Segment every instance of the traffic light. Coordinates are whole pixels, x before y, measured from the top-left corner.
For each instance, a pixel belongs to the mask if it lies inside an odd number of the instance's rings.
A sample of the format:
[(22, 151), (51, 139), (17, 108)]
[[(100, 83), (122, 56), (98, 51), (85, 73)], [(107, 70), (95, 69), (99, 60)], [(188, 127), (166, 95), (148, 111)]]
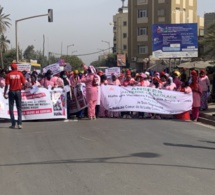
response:
[(48, 22), (53, 22), (53, 9), (48, 9)]

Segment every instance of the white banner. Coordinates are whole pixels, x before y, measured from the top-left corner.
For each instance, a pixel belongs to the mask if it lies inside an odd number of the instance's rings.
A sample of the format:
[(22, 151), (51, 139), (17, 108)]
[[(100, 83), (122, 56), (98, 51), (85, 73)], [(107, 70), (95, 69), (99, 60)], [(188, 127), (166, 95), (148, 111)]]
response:
[(24, 71), (30, 72), (31, 70), (31, 64), (17, 64), (17, 70), (21, 72)]
[(120, 71), (121, 73), (120, 68), (121, 67), (113, 67), (111, 68), (105, 69), (105, 76), (106, 74), (107, 78), (110, 78), (112, 74), (115, 74), (120, 75)]
[(86, 85), (83, 83), (78, 83), (80, 84), (76, 85), (72, 91), (72, 99), (70, 105), (70, 113), (73, 114), (78, 112), (82, 110), (88, 106), (87, 103), (85, 95), (86, 95)]
[(173, 91), (163, 90), (153, 88), (139, 87), (129, 87), (107, 86), (103, 85), (101, 88), (101, 103), (105, 109), (113, 112), (126, 111), (131, 111), (142, 112), (162, 114), (179, 114), (192, 109), (192, 105), (193, 101), (192, 93), (188, 94)]
[(65, 69), (61, 67), (59, 63), (54, 63), (56, 64), (52, 64), (47, 66), (43, 68), (43, 72), (45, 73), (49, 70), (51, 70), (54, 76), (55, 75), (59, 73)]
[[(66, 101), (66, 95), (63, 91), (62, 89), (58, 88), (51, 91), (48, 90), (44, 88), (39, 88), (37, 92), (32, 94), (30, 93), (30, 89), (26, 90), (27, 91), (22, 91), (22, 119), (25, 120), (30, 120), (51, 119), (66, 119), (67, 117), (67, 113), (66, 108), (67, 110)], [(8, 99), (4, 99), (3, 94), (3, 90), (5, 89), (0, 88), (0, 118), (10, 119), (9, 110), (9, 108)], [(17, 117), (17, 110), (15, 105), (14, 107), (14, 113), (16, 119)]]

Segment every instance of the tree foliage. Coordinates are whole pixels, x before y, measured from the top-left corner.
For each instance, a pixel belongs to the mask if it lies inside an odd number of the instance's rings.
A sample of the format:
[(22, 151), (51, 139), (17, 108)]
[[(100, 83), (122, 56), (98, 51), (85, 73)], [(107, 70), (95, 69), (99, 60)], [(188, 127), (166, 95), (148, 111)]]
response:
[(0, 34), (4, 33), (5, 31), (6, 33), (7, 28), (9, 28), (11, 24), (10, 21), (11, 19), (8, 17), (11, 15), (7, 14), (6, 16), (3, 12), (3, 10), (4, 8), (0, 6)]
[(33, 45), (29, 45), (26, 49), (23, 54), (23, 56), (25, 60), (30, 61), (32, 59), (36, 59), (36, 53), (34, 49), (34, 46)]
[(72, 66), (72, 70), (82, 70), (81, 64), (82, 65), (83, 64), (82, 60), (76, 56), (72, 55), (72, 56), (65, 55), (67, 56), (61, 56), (61, 59), (64, 59), (66, 63), (68, 63)]
[(10, 42), (11, 41), (7, 39), (7, 37), (2, 34), (0, 37), (0, 53), (2, 68), (4, 68), (4, 66), (3, 53), (4, 53), (8, 50), (9, 46), (8, 45)]
[(3, 55), (4, 62), (5, 68), (8, 68), (11, 63), (16, 59), (16, 49), (13, 49), (9, 50), (5, 53)]

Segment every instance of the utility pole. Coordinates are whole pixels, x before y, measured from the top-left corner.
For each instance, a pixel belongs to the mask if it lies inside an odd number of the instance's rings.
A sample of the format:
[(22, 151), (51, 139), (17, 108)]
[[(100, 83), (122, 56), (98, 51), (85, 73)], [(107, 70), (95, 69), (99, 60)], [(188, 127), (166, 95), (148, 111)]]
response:
[(19, 59), (18, 44), (18, 22), (31, 19), (39, 17), (48, 16), (48, 22), (53, 22), (53, 11), (52, 9), (48, 9), (48, 14), (37, 15), (33, 16), (20, 19), (15, 21), (15, 32), (16, 48), (16, 60), (18, 63)]

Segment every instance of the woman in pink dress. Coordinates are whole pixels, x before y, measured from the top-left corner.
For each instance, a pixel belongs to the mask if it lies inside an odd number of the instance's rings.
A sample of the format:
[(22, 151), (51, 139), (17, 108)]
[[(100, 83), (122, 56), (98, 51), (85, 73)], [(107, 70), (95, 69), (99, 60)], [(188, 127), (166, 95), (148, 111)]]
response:
[(208, 97), (207, 95), (209, 91), (210, 93), (210, 81), (204, 70), (201, 70), (200, 72), (199, 83), (202, 89), (201, 102), (201, 109), (203, 110), (207, 110), (208, 108)]
[(121, 83), (119, 79), (118, 80), (118, 75), (116, 74), (112, 74), (110, 81), (107, 83), (110, 85), (121, 86)]
[(0, 73), (0, 88), (4, 88), (5, 87), (5, 83), (6, 71), (5, 69), (2, 69)]
[(48, 70), (45, 74), (44, 78), (40, 81), (41, 86), (46, 87), (44, 88), (48, 88), (50, 86), (53, 88), (57, 86), (57, 84), (55, 80), (54, 78), (53, 80), (53, 74), (51, 70)]
[(201, 98), (202, 90), (200, 84), (198, 82), (198, 77), (195, 75), (192, 76), (192, 81), (190, 85), (191, 88), (193, 93), (193, 98), (192, 113), (192, 117), (193, 121), (197, 121), (199, 117), (199, 111), (201, 103)]
[(149, 87), (150, 83), (146, 74), (142, 73), (139, 75), (139, 81), (137, 85), (137, 86), (148, 87)]
[(74, 87), (79, 83), (81, 82), (81, 80), (79, 76), (79, 71), (77, 70), (75, 70), (73, 75), (71, 75), (70, 80), (71, 86)]
[[(182, 120), (185, 121), (190, 121), (190, 111), (186, 111), (186, 112), (179, 114), (176, 115), (176, 119)], [(187, 82), (182, 82), (182, 83), (181, 87), (180, 92), (182, 92), (186, 94), (188, 94), (192, 92), (192, 90), (189, 86), (188, 80)]]
[[(112, 74), (111, 78), (108, 84), (111, 85), (117, 86), (121, 86), (121, 84), (118, 78), (118, 74), (116, 73), (114, 74)], [(113, 118), (119, 118), (121, 116), (121, 112), (116, 112), (108, 111), (108, 117)]]
[(166, 82), (163, 86), (162, 89), (173, 91), (177, 90), (176, 89), (176, 86), (174, 82), (173, 83), (173, 79), (174, 78), (170, 77), (168, 78), (167, 78)]
[(86, 84), (86, 97), (88, 105), (88, 117), (90, 120), (95, 119), (96, 119), (95, 113), (95, 109), (97, 101), (98, 95), (98, 84), (96, 84), (95, 78), (97, 77), (95, 68), (93, 66), (89, 66), (88, 70), (86, 71), (88, 72), (86, 76), (81, 79), (81, 83), (82, 82)]
[(37, 80), (36, 75), (32, 74), (31, 73), (31, 77), (29, 78), (31, 78), (29, 82), (27, 82), (27, 88), (32, 88), (34, 84), (35, 85), (38, 87), (41, 87), (41, 85)]

